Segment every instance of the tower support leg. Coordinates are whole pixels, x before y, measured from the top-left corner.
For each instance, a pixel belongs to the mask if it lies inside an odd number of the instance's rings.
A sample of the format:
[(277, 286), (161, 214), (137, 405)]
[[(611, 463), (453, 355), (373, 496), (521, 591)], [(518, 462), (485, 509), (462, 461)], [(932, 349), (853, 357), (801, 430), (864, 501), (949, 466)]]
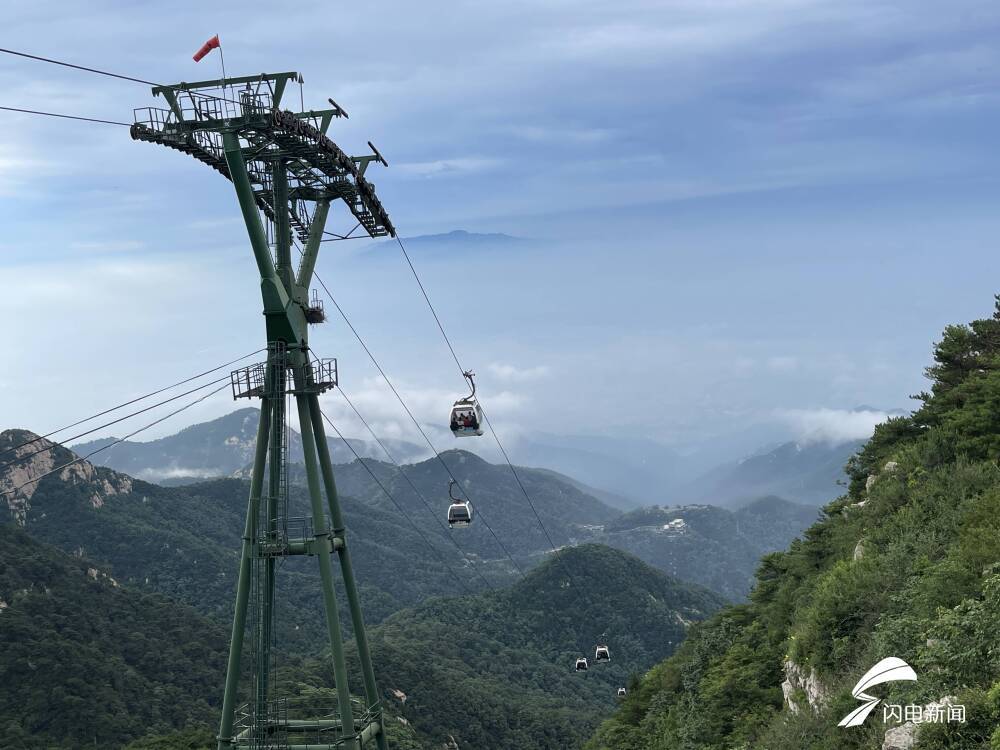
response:
[(227, 750), (231, 748), (235, 703), (241, 668), (241, 661), (251, 578), (251, 571), (254, 539), (256, 532), (256, 521), (259, 511), (270, 428), (270, 399), (264, 398), (261, 403), (260, 417), (258, 426), (254, 461), (250, 487), (247, 515), (242, 543), (236, 602), (228, 661), (221, 719), (217, 743), (218, 750)]
[(381, 711), (381, 699), (378, 691), (367, 638), (365, 626), (348, 546), (345, 536), (345, 526), (341, 510), (321, 411), (317, 394), (310, 394), (308, 398), (312, 427), (334, 533), (345, 542), (337, 549), (361, 665), (367, 704), (369, 708), (378, 707), (381, 730), (376, 736), (378, 750), (388, 750), (384, 721)]
[[(274, 398), (270, 399), (271, 419), (268, 465), (268, 490), (266, 502), (266, 516), (261, 533), (270, 542), (276, 541), (279, 512), (283, 515), (284, 507), (279, 511), (278, 504), (283, 501), (285, 462), (285, 400), (284, 396), (285, 364), (282, 357), (276, 356), (274, 362), (268, 369), (274, 384), (279, 387), (272, 386)], [(274, 621), (275, 559), (270, 557), (263, 561), (264, 568), (263, 593), (261, 600), (262, 611), (256, 636), (258, 663), (256, 674), (256, 716), (261, 717), (266, 716), (271, 676), (271, 657)]]
[[(340, 717), (343, 727), (354, 727), (354, 723), (340, 621), (334, 587), (334, 581), (330, 551), (330, 532), (327, 527), (321, 493), (310, 409), (309, 397), (300, 393), (295, 395), (305, 459), (307, 480), (311, 505), (325, 611), (332, 654)], [(344, 750), (359, 750), (355, 741), (351, 740), (343, 745)], [(297, 382), (297, 391), (302, 386)]]

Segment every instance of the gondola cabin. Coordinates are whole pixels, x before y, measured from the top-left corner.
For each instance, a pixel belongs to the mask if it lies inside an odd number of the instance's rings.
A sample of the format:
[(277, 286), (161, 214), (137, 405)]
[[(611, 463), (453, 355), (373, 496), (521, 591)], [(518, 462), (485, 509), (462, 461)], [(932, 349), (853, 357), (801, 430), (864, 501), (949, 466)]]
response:
[(451, 503), (448, 510), (448, 523), (450, 528), (457, 526), (463, 527), (471, 524), (473, 516), (473, 509), (470, 501), (454, 497), (454, 488), (457, 483), (454, 479), (449, 480), (448, 492)]
[(588, 671), (588, 662), (586, 658), (582, 657), (577, 659), (575, 665), (575, 669), (577, 672), (584, 671)]
[(483, 436), (483, 416), (481, 406), (473, 399), (462, 399), (454, 404), (451, 410), (450, 421), (450, 428), (455, 437)]
[(448, 521), (449, 527), (466, 527), (471, 524), (473, 516), (473, 510), (471, 504), (467, 501), (455, 501), (448, 507)]
[(621, 698), (626, 697), (627, 693), (627, 691), (625, 687), (619, 687), (617, 691), (617, 697)]
[(610, 655), (609, 650), (607, 646), (597, 646), (595, 653), (595, 662), (599, 663), (603, 661), (610, 661)]
[(466, 370), (463, 374), (471, 388), (471, 393), (466, 397), (455, 402), (451, 410), (450, 419), (450, 430), (457, 437), (483, 436), (483, 411), (476, 398), (476, 387), (474, 379), (474, 373)]

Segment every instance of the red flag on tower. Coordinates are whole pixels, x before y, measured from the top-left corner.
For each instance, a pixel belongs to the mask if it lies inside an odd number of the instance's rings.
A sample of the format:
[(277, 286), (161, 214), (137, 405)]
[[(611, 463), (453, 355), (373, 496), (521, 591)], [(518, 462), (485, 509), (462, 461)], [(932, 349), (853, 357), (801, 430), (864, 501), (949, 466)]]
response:
[(193, 59), (195, 62), (199, 62), (203, 58), (213, 49), (221, 48), (221, 45), (218, 34), (211, 38), (194, 54)]

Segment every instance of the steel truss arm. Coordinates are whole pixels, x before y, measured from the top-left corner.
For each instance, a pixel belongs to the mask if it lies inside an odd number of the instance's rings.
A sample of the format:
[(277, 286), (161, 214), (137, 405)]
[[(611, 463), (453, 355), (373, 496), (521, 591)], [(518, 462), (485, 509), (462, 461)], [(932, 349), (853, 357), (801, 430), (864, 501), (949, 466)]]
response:
[(330, 200), (322, 200), (317, 203), (316, 211), (311, 223), (309, 236), (305, 246), (298, 274), (297, 283), (301, 289), (309, 289), (324, 232), (330, 205)]

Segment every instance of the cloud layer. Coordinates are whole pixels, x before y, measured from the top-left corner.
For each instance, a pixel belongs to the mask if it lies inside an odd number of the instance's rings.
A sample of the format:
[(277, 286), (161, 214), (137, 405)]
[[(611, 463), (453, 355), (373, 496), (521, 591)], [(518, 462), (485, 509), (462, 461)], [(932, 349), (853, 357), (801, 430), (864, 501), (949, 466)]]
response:
[(788, 424), (800, 442), (825, 442), (833, 444), (840, 444), (851, 441), (869, 439), (872, 435), (876, 425), (886, 421), (890, 416), (889, 412), (876, 410), (852, 410), (822, 408), (818, 409), (793, 409), (779, 411), (776, 416)]

